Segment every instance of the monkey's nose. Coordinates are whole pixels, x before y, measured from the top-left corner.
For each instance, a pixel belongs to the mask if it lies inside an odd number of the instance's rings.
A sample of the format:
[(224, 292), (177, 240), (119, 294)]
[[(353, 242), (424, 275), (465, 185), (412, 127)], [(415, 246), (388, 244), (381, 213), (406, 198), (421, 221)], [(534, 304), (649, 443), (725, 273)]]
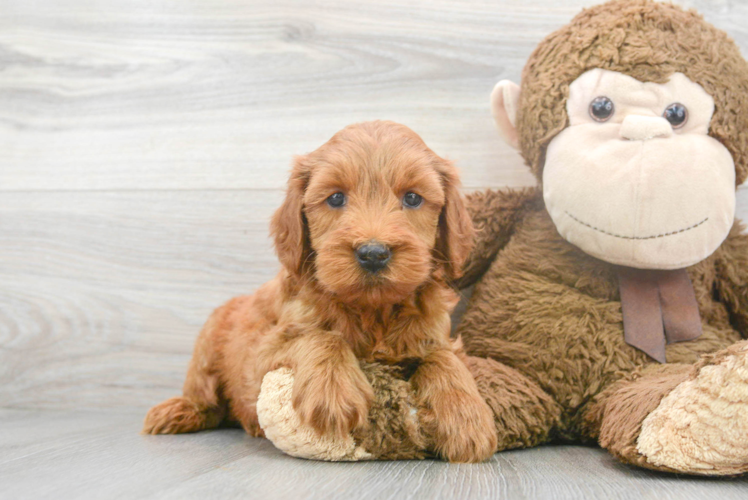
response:
[(671, 124), (664, 117), (646, 116), (632, 114), (625, 117), (620, 128), (620, 136), (625, 139), (632, 140), (648, 140), (656, 138), (665, 138), (670, 137), (673, 133)]
[(371, 273), (375, 273), (386, 267), (391, 257), (391, 252), (388, 247), (378, 242), (374, 241), (365, 244), (357, 248), (355, 252), (357, 260), (362, 268)]

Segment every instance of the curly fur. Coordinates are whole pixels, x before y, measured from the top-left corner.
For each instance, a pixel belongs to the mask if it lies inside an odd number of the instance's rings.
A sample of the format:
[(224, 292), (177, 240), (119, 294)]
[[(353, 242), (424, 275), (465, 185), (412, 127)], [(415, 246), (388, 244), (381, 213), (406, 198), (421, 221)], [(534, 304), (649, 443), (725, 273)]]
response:
[[(491, 412), (449, 338), (450, 314), (457, 298), (445, 281), (457, 278), (471, 246), (472, 225), (459, 190), (458, 174), (451, 163), (435, 155), (411, 129), (391, 122), (371, 122), (346, 127), (315, 152), (296, 159), (285, 200), (273, 217), (271, 228), (283, 271), (251, 296), (239, 297), (215, 311), (199, 335), (181, 398), (174, 398), (154, 407), (145, 418), (144, 433), (193, 432), (218, 425), (223, 419), (240, 423), (250, 435), (261, 436), (256, 404), (264, 374), (284, 366), (294, 369), (293, 406), (303, 424), (309, 425), (321, 434), (340, 436), (369, 427), (374, 391), (358, 362), (400, 363), (405, 360), (419, 361), (411, 380), (423, 422), (428, 420), (432, 451), (451, 461), (480, 461), (490, 456), (497, 442)], [(388, 266), (375, 274), (366, 272), (356, 260), (355, 249), (374, 239), (393, 251)], [(401, 197), (411, 190), (424, 198), (418, 209), (404, 208)], [(335, 192), (344, 192), (348, 200), (342, 208), (331, 208), (325, 201)], [(375, 406), (383, 416), (389, 410)]]

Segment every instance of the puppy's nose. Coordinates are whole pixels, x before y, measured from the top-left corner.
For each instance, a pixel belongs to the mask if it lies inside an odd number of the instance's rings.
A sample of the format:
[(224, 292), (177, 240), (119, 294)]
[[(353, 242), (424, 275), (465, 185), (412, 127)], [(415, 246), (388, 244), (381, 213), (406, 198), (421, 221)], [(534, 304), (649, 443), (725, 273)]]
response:
[(357, 261), (358, 261), (362, 268), (371, 273), (374, 273), (386, 267), (391, 257), (391, 250), (386, 246), (377, 242), (369, 242), (357, 248), (355, 252)]

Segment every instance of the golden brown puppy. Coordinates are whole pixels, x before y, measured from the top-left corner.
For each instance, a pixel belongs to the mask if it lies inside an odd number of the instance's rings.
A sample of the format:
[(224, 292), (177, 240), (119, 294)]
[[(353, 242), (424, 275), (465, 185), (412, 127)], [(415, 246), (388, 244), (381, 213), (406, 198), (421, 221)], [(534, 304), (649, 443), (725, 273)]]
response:
[(285, 200), (274, 216), (271, 227), (283, 271), (253, 295), (235, 298), (214, 312), (198, 338), (181, 397), (172, 398), (152, 408), (145, 419), (144, 432), (153, 434), (191, 432), (218, 426), (223, 420), (238, 422), (253, 436), (262, 436), (255, 407), (264, 374), (285, 365), (296, 371), (293, 404), (301, 419), (320, 432), (344, 435), (365, 424), (373, 392), (359, 365), (359, 359), (392, 363), (415, 359), (421, 360), (410, 380), (419, 397), (420, 420), (436, 444), (434, 451), (450, 461), (481, 461), (492, 455), (496, 445), (494, 418), (449, 337), (451, 310), (457, 298), (445, 282), (457, 277), (471, 247), (473, 228), (461, 198), (456, 168), (429, 149), (417, 134), (401, 124), (378, 121), (348, 126), (313, 153), (296, 159)]

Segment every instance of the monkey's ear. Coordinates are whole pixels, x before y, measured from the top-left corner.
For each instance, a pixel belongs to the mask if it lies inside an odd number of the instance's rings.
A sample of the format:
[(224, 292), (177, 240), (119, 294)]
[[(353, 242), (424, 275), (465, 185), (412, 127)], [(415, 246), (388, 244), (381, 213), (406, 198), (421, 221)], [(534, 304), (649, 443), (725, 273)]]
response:
[(508, 80), (502, 80), (496, 84), (491, 94), (491, 108), (494, 119), (500, 134), (507, 144), (511, 146), (515, 149), (519, 149), (519, 140), (515, 125), (516, 123), (516, 114), (519, 106), (520, 92), (520, 86)]

